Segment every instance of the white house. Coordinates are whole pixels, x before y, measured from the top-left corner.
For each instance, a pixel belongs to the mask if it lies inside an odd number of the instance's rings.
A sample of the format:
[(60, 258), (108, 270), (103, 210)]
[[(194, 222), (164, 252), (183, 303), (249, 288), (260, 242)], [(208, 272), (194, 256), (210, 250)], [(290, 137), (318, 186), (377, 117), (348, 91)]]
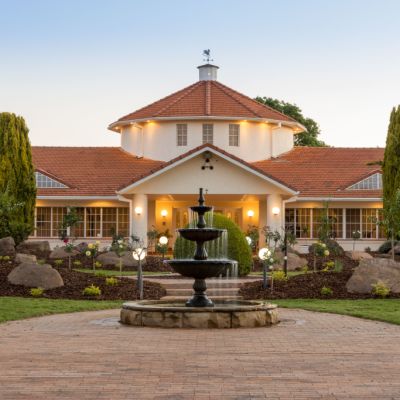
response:
[(206, 202), (239, 224), (244, 231), (251, 225), (279, 230), (286, 224), (293, 226), (300, 247), (315, 240), (325, 201), (329, 202), (329, 214), (332, 218), (334, 234), (345, 248), (353, 247), (352, 232), (360, 230), (362, 238), (356, 246), (376, 248), (384, 238), (384, 233), (375, 222), (382, 207), (382, 182), (379, 162), (383, 159), (384, 148), (324, 148), (294, 147), (294, 136), (306, 129), (296, 121), (224, 85), (217, 80), (218, 67), (210, 64), (199, 66), (199, 81), (147, 106), (122, 117), (109, 125), (109, 129), (122, 137), (120, 148), (90, 147), (33, 147), (33, 156), (37, 177), (38, 190), (34, 237), (57, 241), (59, 225), (68, 207), (76, 206), (82, 220), (72, 234), (83, 239), (99, 239), (108, 242), (114, 231), (124, 235), (135, 234), (145, 239), (147, 231), (153, 226), (160, 230), (168, 229), (172, 232), (189, 221), (189, 206), (196, 202), (199, 186), (207, 190)]

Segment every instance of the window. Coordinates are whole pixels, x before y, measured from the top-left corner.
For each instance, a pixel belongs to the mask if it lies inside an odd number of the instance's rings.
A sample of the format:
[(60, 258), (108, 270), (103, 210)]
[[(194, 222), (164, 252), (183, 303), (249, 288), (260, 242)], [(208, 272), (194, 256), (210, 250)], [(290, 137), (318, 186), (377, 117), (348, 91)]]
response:
[(36, 235), (40, 237), (50, 237), (51, 235), (51, 207), (38, 207), (36, 210)]
[(359, 209), (346, 209), (346, 237), (348, 238), (352, 238), (353, 234), (353, 232), (360, 231), (361, 231), (361, 220), (360, 218), (361, 214), (361, 210)]
[[(79, 218), (79, 222), (75, 226), (70, 228), (70, 237), (111, 237), (115, 234), (119, 234), (125, 237), (129, 236), (129, 209), (126, 207), (80, 207), (75, 209)], [(36, 212), (36, 237), (59, 237), (59, 230), (64, 216), (67, 212), (67, 207), (37, 207)]]
[(211, 124), (203, 124), (203, 144), (208, 143), (213, 144), (213, 125)]
[(36, 184), (37, 188), (67, 188), (67, 186), (43, 174), (39, 172), (35, 172), (35, 174)]
[(361, 210), (362, 214), (362, 221), (361, 228), (362, 238), (371, 239), (375, 239), (377, 236), (377, 213), (376, 209), (363, 209)]
[(313, 237), (317, 239), (320, 235), (323, 219), (326, 215), (324, 214), (327, 212), (331, 230), (332, 231), (328, 232), (329, 237), (336, 238), (343, 238), (343, 209), (337, 208), (328, 208), (327, 210), (324, 208), (314, 208), (313, 211)]
[(295, 234), (295, 238), (310, 238), (310, 233), (311, 211), (309, 208), (301, 208), (297, 209), (285, 209), (285, 223), (286, 227), (291, 233)]
[(55, 237), (60, 236), (60, 232), (61, 226), (63, 222), (64, 215), (67, 214), (67, 208), (63, 207), (53, 207), (52, 210), (52, 235), (50, 236)]
[(187, 124), (178, 124), (176, 125), (177, 129), (177, 146), (187, 146)]
[(238, 124), (229, 124), (229, 146), (234, 146), (238, 147), (240, 142), (240, 125)]
[(349, 190), (375, 190), (382, 189), (382, 174), (380, 173), (376, 173), (354, 184), (347, 188)]

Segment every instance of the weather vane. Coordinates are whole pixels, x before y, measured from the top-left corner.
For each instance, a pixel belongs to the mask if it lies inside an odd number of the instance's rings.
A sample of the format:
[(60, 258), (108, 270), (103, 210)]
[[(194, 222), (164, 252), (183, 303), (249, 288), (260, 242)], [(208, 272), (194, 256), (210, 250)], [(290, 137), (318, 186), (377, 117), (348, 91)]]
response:
[(203, 50), (203, 57), (206, 57), (202, 60), (205, 61), (208, 63), (211, 61), (215, 61), (211, 58), (211, 50), (209, 49), (205, 49), (207, 50)]

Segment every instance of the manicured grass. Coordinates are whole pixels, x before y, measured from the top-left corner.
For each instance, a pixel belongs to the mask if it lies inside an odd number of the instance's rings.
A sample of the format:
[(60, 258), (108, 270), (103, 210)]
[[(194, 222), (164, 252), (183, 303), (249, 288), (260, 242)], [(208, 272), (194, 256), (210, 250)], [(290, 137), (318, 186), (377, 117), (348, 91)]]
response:
[[(121, 275), (119, 270), (114, 270), (96, 269), (95, 272), (91, 269), (74, 269), (77, 271), (85, 273), (97, 273), (102, 275), (103, 276), (121, 276)], [(144, 271), (143, 274), (144, 276), (165, 275), (169, 275), (172, 273), (168, 272), (156, 272)], [(138, 272), (134, 271), (122, 271), (122, 276), (136, 276)]]
[(355, 300), (329, 300), (307, 299), (289, 299), (287, 300), (274, 300), (270, 302), (277, 303), (280, 307), (291, 308), (298, 308), (306, 310), (315, 311), (348, 315), (362, 318), (387, 322), (394, 324), (400, 325), (400, 299), (377, 299)]
[(121, 301), (101, 301), (79, 300), (63, 300), (47, 299), (12, 297), (0, 297), (0, 323), (2, 322), (22, 319), (60, 313), (68, 313), (82, 311), (91, 311), (116, 308), (120, 307), (122, 303)]

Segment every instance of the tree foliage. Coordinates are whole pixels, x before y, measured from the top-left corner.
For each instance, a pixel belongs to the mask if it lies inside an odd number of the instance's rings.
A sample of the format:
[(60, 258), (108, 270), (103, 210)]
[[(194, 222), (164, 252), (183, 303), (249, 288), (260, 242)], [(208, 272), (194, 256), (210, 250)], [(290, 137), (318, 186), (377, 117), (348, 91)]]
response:
[(382, 168), (383, 172), (383, 190), (384, 210), (387, 210), (393, 202), (397, 192), (400, 188), (400, 106), (398, 106), (396, 110), (394, 107), (391, 113), (386, 142), (383, 164)]
[[(3, 226), (8, 226), (9, 234), (11, 234), (16, 242), (24, 240), (33, 230), (34, 218), (34, 212), (36, 196), (36, 187), (34, 169), (32, 162), (31, 148), (28, 136), (29, 131), (23, 118), (14, 114), (5, 112), (0, 114), (0, 193), (5, 194), (2, 204), (17, 205), (8, 216), (8, 221), (3, 221)], [(5, 232), (0, 232), (0, 236), (5, 235)]]
[(295, 135), (295, 146), (304, 146), (321, 147), (328, 146), (321, 140), (317, 138), (320, 134), (320, 128), (317, 122), (310, 118), (304, 117), (300, 108), (295, 104), (290, 103), (280, 100), (268, 97), (256, 97), (255, 100), (280, 112), (294, 119), (305, 127), (307, 131)]

